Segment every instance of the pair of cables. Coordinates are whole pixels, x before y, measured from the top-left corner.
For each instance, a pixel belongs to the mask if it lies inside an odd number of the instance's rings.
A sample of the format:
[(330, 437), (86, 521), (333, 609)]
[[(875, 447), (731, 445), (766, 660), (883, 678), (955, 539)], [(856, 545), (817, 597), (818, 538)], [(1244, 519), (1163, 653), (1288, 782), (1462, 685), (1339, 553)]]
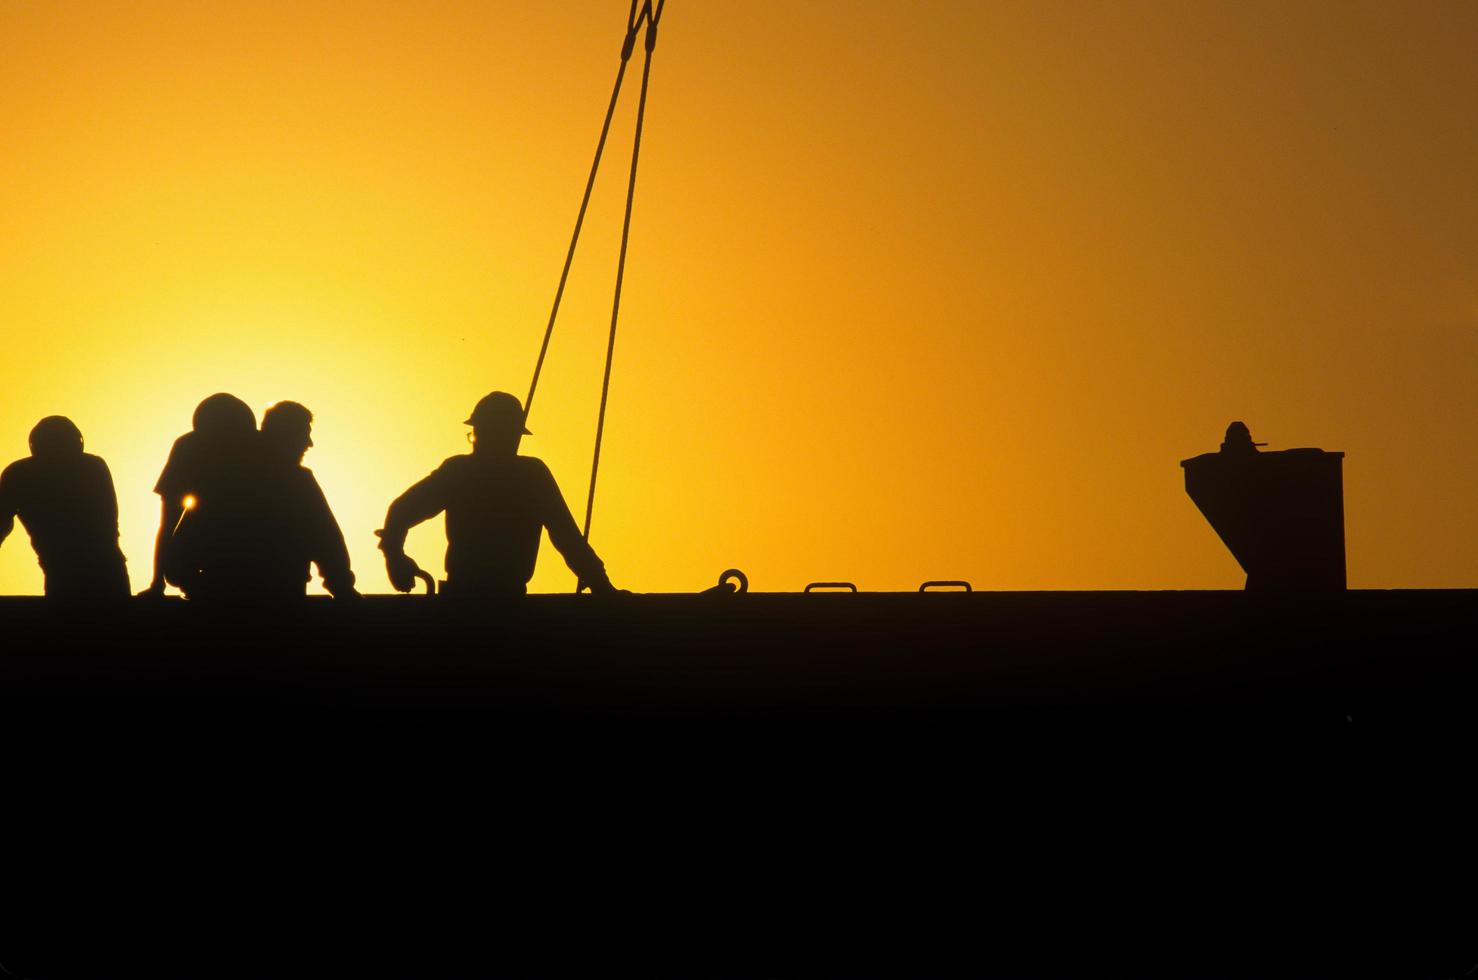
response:
[(556, 321), (627, 68), (634, 50), (638, 33), (645, 24), (644, 58), (620, 245), (591, 471), (582, 534), (589, 540), (609, 390), (613, 357), (627, 254), (634, 196), (652, 59), (665, 0), (643, 0), (638, 10), (637, 0), (632, 0), (617, 73), (590, 170), (524, 406), (526, 424)]

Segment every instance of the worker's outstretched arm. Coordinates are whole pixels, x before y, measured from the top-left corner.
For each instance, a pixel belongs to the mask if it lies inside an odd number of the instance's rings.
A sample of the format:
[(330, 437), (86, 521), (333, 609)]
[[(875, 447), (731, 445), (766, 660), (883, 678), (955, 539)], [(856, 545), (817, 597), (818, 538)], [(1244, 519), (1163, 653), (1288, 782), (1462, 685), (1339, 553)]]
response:
[(180, 503), (171, 501), (168, 496), (161, 496), (161, 519), (159, 529), (157, 533), (153, 557), (153, 574), (150, 585), (139, 594), (145, 596), (161, 596), (166, 586), (164, 574), (166, 552), (173, 532), (184, 513), (184, 508)]
[(411, 528), (445, 511), (447, 500), (445, 475), (443, 466), (411, 487), (390, 505), (383, 528), (375, 533), (381, 538), (379, 546), (385, 555), (387, 574), (393, 587), (400, 592), (408, 592), (414, 587), (415, 576), (422, 570), (404, 551), (405, 538)]
[(336, 598), (356, 598), (359, 594), (355, 588), (355, 576), (351, 569), (349, 556), (343, 534), (319, 485), (312, 474), (308, 472), (306, 493), (309, 499), (311, 538), (311, 559), (317, 566), (327, 591)]
[(109, 469), (102, 457), (93, 457), (96, 461), (96, 468), (98, 476), (98, 492), (108, 524), (112, 529), (115, 539), (118, 535), (118, 521), (119, 515), (116, 489)]
[(544, 468), (540, 496), (541, 518), (552, 543), (565, 559), (567, 565), (579, 578), (581, 584), (590, 588), (594, 595), (612, 594), (617, 591), (610, 581), (602, 562), (587, 542), (573, 518), (551, 473)]
[(4, 542), (13, 529), (15, 516), (19, 510), (12, 498), (13, 494), (8, 487), (4, 475), (0, 473), (0, 543)]

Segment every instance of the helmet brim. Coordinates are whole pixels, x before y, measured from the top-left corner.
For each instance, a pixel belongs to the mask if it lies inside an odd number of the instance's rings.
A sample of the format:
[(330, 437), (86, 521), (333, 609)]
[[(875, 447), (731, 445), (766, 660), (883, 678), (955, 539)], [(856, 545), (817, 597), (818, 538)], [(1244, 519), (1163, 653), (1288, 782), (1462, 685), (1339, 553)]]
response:
[[(475, 426), (478, 424), (470, 417), (462, 423), (469, 426)], [(526, 426), (521, 428), (521, 434), (528, 435), (532, 435), (531, 431), (526, 428)]]

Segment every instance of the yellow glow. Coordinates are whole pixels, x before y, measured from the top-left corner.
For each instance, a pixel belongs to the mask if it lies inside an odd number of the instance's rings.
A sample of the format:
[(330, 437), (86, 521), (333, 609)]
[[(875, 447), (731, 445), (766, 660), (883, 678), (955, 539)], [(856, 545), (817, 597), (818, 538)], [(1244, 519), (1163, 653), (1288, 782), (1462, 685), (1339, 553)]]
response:
[[(1471, 164), (1478, 159), (1478, 4), (715, 3), (671, 0), (655, 58), (592, 539), (619, 587), (695, 591), (737, 565), (760, 591), (846, 578), (866, 589), (912, 589), (925, 579), (969, 579), (976, 588), (1240, 588), (1239, 569), (1183, 493), (1178, 460), (1214, 448), (1233, 418), (1274, 449), (1310, 444), (1345, 451), (1349, 576), (1352, 587), (1478, 585), (1478, 208)], [(314, 412), (314, 448), (306, 455), (343, 527), (364, 589), (389, 591), (374, 536), (391, 498), (467, 445), (461, 420), (488, 390), (526, 391), (615, 67), (626, 3), (153, 2), (54, 2), (0, 4), (0, 216), (0, 464), (26, 453), (26, 433), (43, 415), (67, 414), (113, 470), (133, 585), (144, 586), (160, 509), (151, 488), (198, 401), (215, 391), (235, 392), (257, 410), (293, 398)], [(630, 77), (522, 450), (549, 462), (579, 522), (583, 514), (637, 91)], [(42, 578), (21, 533), (0, 548), (0, 592), (39, 593)], [(408, 552), (438, 574), (445, 543), (439, 521), (411, 534)], [(532, 589), (569, 590), (574, 580), (546, 543)]]
[(185, 510), (193, 510), (195, 507), (197, 502), (195, 496), (188, 494), (183, 498), (182, 505)]

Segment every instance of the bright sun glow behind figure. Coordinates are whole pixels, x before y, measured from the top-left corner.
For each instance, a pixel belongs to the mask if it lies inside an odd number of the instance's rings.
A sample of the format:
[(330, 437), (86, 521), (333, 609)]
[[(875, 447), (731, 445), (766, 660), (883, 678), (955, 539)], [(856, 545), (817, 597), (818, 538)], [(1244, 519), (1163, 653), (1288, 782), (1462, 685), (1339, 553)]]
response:
[[(1352, 587), (1478, 585), (1478, 223), (1477, 4), (715, 4), (671, 0), (656, 53), (592, 540), (617, 585), (641, 591), (698, 590), (735, 564), (763, 591), (847, 578), (868, 589), (913, 589), (922, 579), (967, 578), (978, 588), (1240, 588), (1242, 575), (1183, 492), (1177, 460), (1215, 448), (1228, 421), (1243, 418), (1273, 450), (1311, 444), (1345, 452), (1349, 573)], [(343, 526), (363, 589), (388, 590), (374, 536), (390, 499), (467, 445), (461, 420), (488, 390), (525, 394), (616, 62), (626, 3), (325, 3), (1, 4), (0, 305), (0, 464), (24, 455), (29, 428), (50, 413), (70, 416), (113, 471), (134, 588), (146, 585), (159, 502), (150, 489), (198, 401), (217, 390), (237, 394), (257, 411), (291, 398), (315, 413), (311, 466)], [(578, 520), (583, 514), (635, 101), (629, 81), (522, 450), (547, 460)], [(0, 549), (0, 593), (39, 593), (42, 579), (20, 531)], [(439, 520), (413, 531), (407, 551), (439, 573), (444, 544)], [(574, 582), (546, 541), (532, 589), (567, 590)]]

